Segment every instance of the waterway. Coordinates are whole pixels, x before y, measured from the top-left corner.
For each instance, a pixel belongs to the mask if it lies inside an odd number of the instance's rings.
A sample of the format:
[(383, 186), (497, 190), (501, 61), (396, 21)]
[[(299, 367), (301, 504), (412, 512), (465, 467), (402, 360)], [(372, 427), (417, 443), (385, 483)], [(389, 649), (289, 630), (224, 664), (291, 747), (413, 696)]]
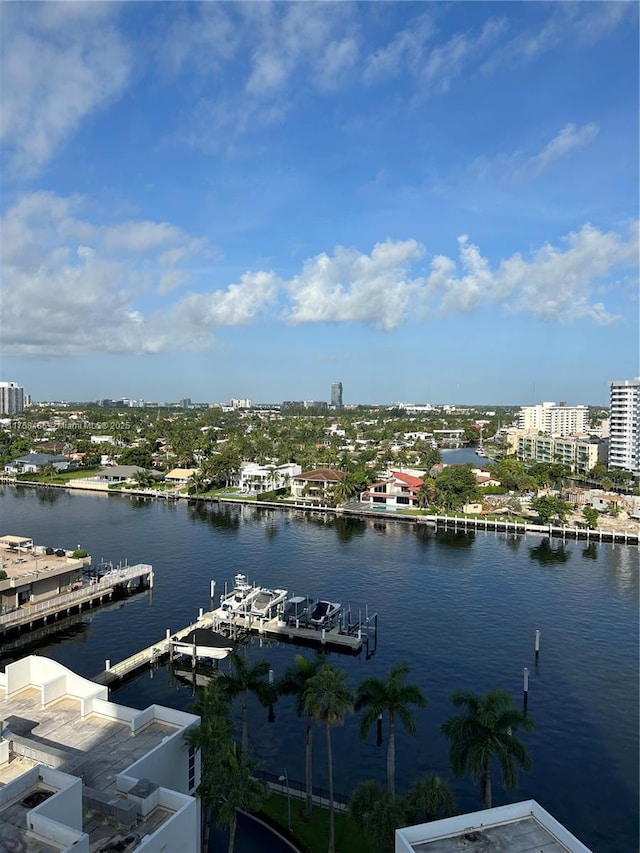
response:
[[(479, 533), (445, 532), (385, 519), (374, 522), (249, 507), (166, 502), (0, 486), (1, 533), (31, 536), (38, 544), (70, 548), (82, 545), (98, 560), (153, 563), (155, 588), (117, 604), (84, 613), (83, 620), (38, 650), (90, 678), (104, 668), (105, 658), (117, 661), (194, 620), (200, 607), (209, 608), (210, 580), (217, 581), (217, 592), (241, 570), (259, 584), (327, 598), (380, 613), (379, 649), (373, 658), (332, 655), (332, 662), (345, 668), (353, 686), (367, 676), (383, 677), (394, 663), (405, 660), (411, 665), (410, 677), (429, 696), (429, 707), (416, 712), (417, 735), (397, 734), (397, 787), (401, 793), (421, 774), (435, 772), (450, 778), (447, 745), (439, 729), (452, 712), (450, 693), (461, 688), (483, 692), (500, 686), (509, 690), (517, 703), (521, 703), (523, 666), (531, 668), (529, 710), (538, 727), (527, 739), (534, 765), (513, 795), (494, 785), (494, 804), (533, 797), (597, 853), (630, 853), (638, 848), (638, 551), (635, 547)], [(303, 729), (291, 700), (280, 700), (273, 724), (257, 703), (251, 703), (249, 738), (265, 770), (304, 779)], [(385, 747), (376, 748), (374, 730), (365, 742), (358, 740), (357, 717), (349, 717), (344, 726), (334, 730), (336, 790), (347, 793), (364, 778), (385, 779)], [(140, 708), (155, 702), (188, 709), (193, 693), (161, 666), (112, 691), (114, 700)], [(250, 659), (268, 659), (278, 676), (294, 660), (295, 646), (252, 644)], [(452, 779), (460, 810), (479, 807), (478, 790), (467, 780)], [(326, 785), (324, 736), (318, 731), (315, 741), (314, 782)], [(536, 666), (533, 650), (535, 629), (541, 630), (541, 655)]]

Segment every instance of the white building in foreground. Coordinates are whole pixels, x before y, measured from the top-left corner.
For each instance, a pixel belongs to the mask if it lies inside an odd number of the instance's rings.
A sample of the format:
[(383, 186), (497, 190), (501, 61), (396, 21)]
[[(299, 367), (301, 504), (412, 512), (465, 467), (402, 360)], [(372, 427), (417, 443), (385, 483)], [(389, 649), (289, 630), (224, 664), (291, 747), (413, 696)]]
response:
[(185, 732), (200, 721), (198, 716), (156, 705), (140, 711), (109, 701), (108, 688), (80, 677), (58, 663), (44, 657), (30, 656), (8, 665), (0, 677), (0, 848), (28, 853), (88, 853), (100, 850), (199, 853), (201, 846), (200, 800), (194, 795), (200, 780), (200, 754), (186, 743)]
[(511, 853), (589, 853), (592, 852), (534, 800), (516, 803), (399, 829), (395, 834), (395, 853), (462, 853), (466, 851), (507, 851)]

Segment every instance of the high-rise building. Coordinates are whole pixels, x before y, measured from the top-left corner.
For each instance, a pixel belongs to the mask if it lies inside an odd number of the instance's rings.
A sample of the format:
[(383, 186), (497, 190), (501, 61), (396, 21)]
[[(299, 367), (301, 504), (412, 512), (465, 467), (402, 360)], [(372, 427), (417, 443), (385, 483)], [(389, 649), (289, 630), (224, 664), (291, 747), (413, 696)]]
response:
[(343, 387), (341, 382), (336, 382), (331, 385), (331, 405), (341, 409), (343, 405)]
[(640, 476), (640, 377), (630, 380), (612, 381), (610, 391), (610, 424), (608, 468), (615, 468), (627, 470), (633, 472), (636, 476)]
[(587, 432), (589, 427), (589, 414), (588, 407), (584, 405), (568, 406), (563, 403), (557, 404), (553, 402), (544, 402), (539, 405), (521, 407), (518, 417), (518, 430), (541, 432), (542, 434), (564, 437)]
[(24, 409), (24, 389), (14, 382), (0, 381), (0, 414), (21, 414)]

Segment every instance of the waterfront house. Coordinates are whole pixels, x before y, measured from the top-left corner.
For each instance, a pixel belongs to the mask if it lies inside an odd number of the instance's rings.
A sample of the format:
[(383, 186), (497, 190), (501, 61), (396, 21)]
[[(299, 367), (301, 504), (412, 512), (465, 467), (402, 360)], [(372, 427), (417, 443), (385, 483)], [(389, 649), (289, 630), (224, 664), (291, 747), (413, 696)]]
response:
[(256, 494), (288, 487), (294, 478), (302, 473), (301, 466), (295, 463), (287, 463), (280, 465), (260, 465), (254, 462), (247, 462), (242, 464), (240, 468), (233, 476), (231, 480), (231, 485), (248, 494)]
[(337, 484), (343, 476), (343, 472), (329, 468), (322, 468), (300, 473), (293, 477), (291, 484), (291, 494), (298, 500), (306, 500), (317, 503), (324, 503), (330, 500)]
[(137, 473), (148, 470), (138, 465), (117, 465), (103, 469), (88, 479), (96, 480), (98, 482), (113, 484), (123, 482), (133, 482)]
[(199, 472), (199, 468), (175, 468), (166, 474), (164, 478), (166, 482), (172, 484), (176, 487), (183, 487), (188, 485), (190, 478)]
[(30, 453), (19, 457), (4, 466), (4, 471), (11, 474), (34, 473), (38, 473), (50, 466), (57, 471), (67, 470), (70, 465), (70, 460), (64, 456), (46, 453)]
[(196, 794), (201, 775), (200, 751), (189, 746), (184, 735), (200, 721), (196, 715), (154, 704), (141, 711), (110, 701), (108, 688), (79, 676), (56, 661), (33, 655), (8, 664), (0, 677), (0, 832), (2, 850), (72, 851), (76, 853), (115, 850), (155, 853), (162, 850), (198, 853), (201, 849), (201, 806)]
[(378, 505), (383, 505), (390, 508), (406, 508), (418, 506), (418, 493), (423, 482), (423, 478), (401, 471), (392, 471), (390, 477), (382, 481), (373, 484), (364, 492), (360, 496), (360, 501), (365, 504)]

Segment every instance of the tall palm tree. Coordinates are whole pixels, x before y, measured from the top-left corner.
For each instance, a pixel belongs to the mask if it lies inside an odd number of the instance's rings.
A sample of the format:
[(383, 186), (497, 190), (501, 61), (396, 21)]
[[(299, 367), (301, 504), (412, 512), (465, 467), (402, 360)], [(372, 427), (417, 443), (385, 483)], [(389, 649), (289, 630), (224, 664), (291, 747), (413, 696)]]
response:
[(229, 657), (232, 668), (232, 672), (225, 679), (226, 690), (232, 698), (240, 694), (242, 701), (242, 747), (244, 751), (248, 752), (248, 692), (253, 692), (264, 707), (272, 705), (276, 698), (275, 691), (268, 681), (270, 666), (268, 661), (262, 660), (250, 665), (245, 658), (236, 652), (232, 652)]
[(202, 803), (203, 828), (208, 819), (210, 810), (218, 802), (222, 759), (234, 750), (233, 724), (230, 718), (230, 698), (226, 690), (223, 678), (213, 678), (204, 689), (198, 691), (197, 697), (190, 711), (200, 716), (200, 723), (187, 731), (186, 740), (190, 747), (200, 751), (201, 759), (201, 776), (198, 793)]
[(398, 718), (409, 734), (415, 734), (415, 722), (411, 712), (407, 706), (414, 705), (425, 708), (428, 700), (419, 687), (404, 683), (410, 667), (407, 663), (399, 663), (392, 668), (386, 680), (371, 678), (364, 681), (358, 686), (356, 706), (356, 710), (364, 710), (360, 723), (360, 735), (364, 740), (372, 725), (386, 712), (389, 720), (389, 737), (387, 751), (387, 786), (390, 794), (395, 797), (395, 723)]
[(418, 823), (423, 820), (434, 821), (438, 816), (447, 817), (455, 813), (455, 799), (449, 784), (438, 775), (428, 774), (418, 779), (410, 789), (405, 799), (408, 819), (410, 823)]
[(451, 741), (450, 756), (453, 773), (458, 776), (468, 771), (473, 781), (479, 781), (484, 808), (492, 808), (491, 769), (492, 759), (497, 758), (501, 770), (503, 786), (510, 791), (517, 787), (517, 764), (525, 770), (531, 769), (532, 762), (526, 745), (514, 735), (519, 728), (528, 733), (536, 727), (530, 717), (513, 706), (509, 691), (498, 689), (488, 693), (483, 697), (471, 691), (459, 691), (453, 694), (452, 701), (455, 707), (464, 709), (465, 713), (452, 718), (443, 724), (442, 733)]
[(331, 727), (343, 723), (347, 713), (353, 712), (354, 706), (354, 694), (352, 689), (346, 682), (346, 673), (325, 663), (314, 677), (309, 679), (303, 698), (303, 704), (305, 711), (314, 717), (318, 723), (325, 723), (326, 729), (330, 811), (329, 818), (329, 840), (328, 853), (335, 853), (335, 819), (333, 795), (333, 761), (331, 741)]
[(306, 715), (305, 744), (306, 769), (305, 776), (306, 799), (305, 812), (306, 816), (310, 816), (312, 811), (312, 743), (313, 715), (304, 709), (304, 695), (310, 679), (316, 675), (325, 662), (323, 656), (319, 656), (309, 659), (298, 653), (294, 659), (295, 663), (286, 669), (277, 687), (279, 693), (283, 695), (292, 695), (296, 697), (297, 712), (299, 716)]

